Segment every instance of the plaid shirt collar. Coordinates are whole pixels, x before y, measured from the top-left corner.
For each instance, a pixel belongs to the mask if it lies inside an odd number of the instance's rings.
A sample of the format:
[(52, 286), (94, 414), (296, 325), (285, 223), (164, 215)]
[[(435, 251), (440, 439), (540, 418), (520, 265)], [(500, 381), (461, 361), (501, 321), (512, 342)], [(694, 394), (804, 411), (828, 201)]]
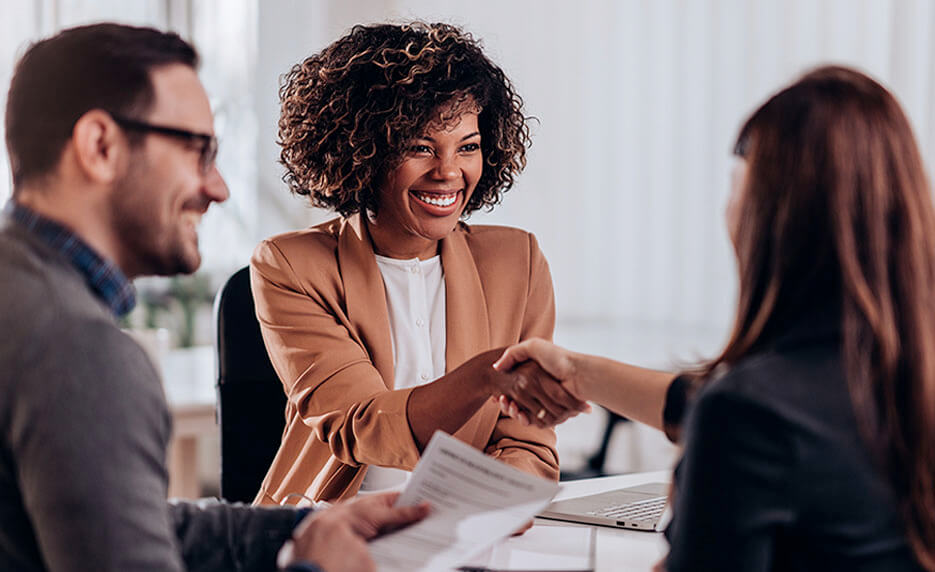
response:
[(52, 248), (66, 257), (81, 273), (92, 290), (111, 310), (118, 317), (127, 314), (135, 305), (135, 291), (132, 284), (117, 266), (103, 258), (76, 235), (65, 227), (11, 200), (4, 210), (5, 214), (31, 232)]

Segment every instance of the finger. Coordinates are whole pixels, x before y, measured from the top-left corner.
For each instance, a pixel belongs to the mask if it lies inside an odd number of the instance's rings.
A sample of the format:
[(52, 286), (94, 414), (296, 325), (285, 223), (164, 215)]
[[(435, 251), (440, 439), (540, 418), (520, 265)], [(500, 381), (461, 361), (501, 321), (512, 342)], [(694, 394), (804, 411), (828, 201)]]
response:
[(509, 395), (510, 402), (511, 406), (510, 411), (510, 416), (528, 425), (547, 426), (554, 423), (555, 415), (554, 411), (551, 407), (544, 404), (535, 397), (529, 394), (520, 393)]
[[(536, 364), (529, 362), (521, 365), (514, 371), (514, 379), (507, 391), (508, 396), (514, 401), (521, 410), (525, 410), (538, 425), (550, 423), (561, 411), (548, 396), (543, 388), (543, 383), (557, 383), (547, 374), (543, 374), (542, 370)], [(543, 382), (542, 374), (549, 379)]]
[(564, 417), (568, 408), (552, 399), (551, 394), (557, 391), (564, 392), (559, 388), (554, 388), (550, 386), (558, 386), (558, 382), (534, 364), (528, 363), (520, 366), (515, 372), (517, 377), (516, 386), (520, 389), (510, 392), (516, 395), (518, 404), (535, 418), (534, 422), (538, 425), (554, 425), (559, 419)]
[(552, 402), (564, 412), (568, 412), (572, 415), (591, 409), (587, 402), (579, 399), (568, 391), (564, 386), (546, 373), (542, 371), (541, 375), (548, 376), (548, 380), (542, 383), (541, 386), (544, 392)]
[(498, 398), (498, 404), (500, 408), (502, 414), (508, 416), (510, 415), (509, 411), (510, 399), (505, 395), (501, 394)]
[(377, 522), (378, 534), (384, 534), (406, 526), (423, 519), (430, 513), (430, 505), (424, 502), (417, 505), (401, 507), (394, 507), (389, 509), (384, 513), (380, 515), (380, 520)]
[(570, 360), (572, 352), (539, 338), (531, 338), (506, 349), (494, 365), (495, 370), (507, 372), (524, 362), (534, 362), (551, 375), (563, 382), (568, 380), (573, 374), (573, 370)]
[(533, 405), (518, 405), (517, 408), (515, 418), (523, 422), (528, 425), (533, 425), (539, 427), (550, 427), (555, 425), (557, 418), (554, 412), (545, 405), (536, 400), (532, 400)]
[(505, 401), (507, 410), (506, 414), (510, 417), (527, 426), (530, 424), (529, 417), (525, 413), (520, 411), (519, 407), (511, 400), (507, 397), (503, 395), (503, 400)]
[(358, 496), (344, 502), (350, 510), (357, 514), (368, 514), (372, 511), (389, 508), (394, 505), (400, 493), (395, 491), (393, 492), (377, 493)]
[[(525, 375), (529, 380), (524, 390), (530, 392), (540, 404), (543, 409), (528, 409), (546, 424), (558, 424), (582, 412), (590, 412), (590, 405), (585, 401), (579, 399), (573, 394), (560, 382), (547, 372), (532, 362), (528, 362), (518, 367), (515, 373)], [(553, 418), (548, 418), (543, 411), (551, 413)]]
[(527, 426), (534, 423), (532, 423), (531, 419), (535, 419), (535, 415), (541, 408), (537, 408), (535, 413), (521, 409), (518, 405), (507, 396), (502, 397), (501, 409), (504, 409), (505, 414)]
[(552, 415), (551, 411), (538, 400), (531, 390), (520, 388), (513, 390), (507, 390), (507, 395), (513, 403), (515, 414), (510, 416), (515, 417), (520, 413), (525, 413), (533, 424), (540, 425), (543, 419)]
[(518, 364), (530, 359), (530, 346), (533, 340), (527, 340), (507, 348), (501, 356), (493, 365), (494, 369), (503, 372), (509, 371)]
[(393, 491), (395, 492), (380, 493), (373, 495), (368, 495), (375, 497), (379, 499), (380, 503), (388, 507), (392, 507), (396, 502), (401, 493), (398, 491)]

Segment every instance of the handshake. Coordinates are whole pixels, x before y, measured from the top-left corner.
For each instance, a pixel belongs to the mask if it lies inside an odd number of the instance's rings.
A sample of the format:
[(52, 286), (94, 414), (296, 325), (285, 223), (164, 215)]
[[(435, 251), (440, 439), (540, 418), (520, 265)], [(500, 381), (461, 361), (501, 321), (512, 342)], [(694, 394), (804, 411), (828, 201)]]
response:
[(583, 369), (588, 363), (580, 355), (541, 339), (531, 339), (504, 349), (492, 368), (500, 374), (496, 379), (498, 384), (491, 392), (498, 400), (502, 413), (528, 425), (547, 427), (557, 425), (582, 412), (591, 412), (587, 400), (592, 398), (587, 384), (589, 377)]

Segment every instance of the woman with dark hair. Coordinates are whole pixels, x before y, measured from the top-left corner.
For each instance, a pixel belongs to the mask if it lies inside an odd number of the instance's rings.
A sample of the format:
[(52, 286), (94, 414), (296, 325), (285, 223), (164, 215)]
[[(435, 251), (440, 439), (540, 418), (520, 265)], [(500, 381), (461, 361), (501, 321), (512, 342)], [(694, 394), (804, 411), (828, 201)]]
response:
[[(935, 229), (931, 192), (908, 120), (891, 94), (868, 76), (839, 66), (814, 70), (768, 100), (743, 126), (735, 150), (742, 160), (726, 218), (739, 266), (739, 306), (731, 338), (720, 356), (693, 372), (678, 377), (567, 351), (540, 340), (527, 341), (509, 349), (497, 365), (502, 371), (532, 358), (579, 398), (592, 400), (675, 434), (685, 409), (684, 455), (675, 473), (674, 517), (667, 533), (672, 548), (664, 564), (668, 570), (935, 570)], [(528, 418), (529, 411), (504, 399), (501, 405), (518, 417)]]
[(552, 337), (555, 303), (547, 264), (533, 235), (513, 228), (465, 225), (460, 219), (481, 208), (496, 205), (524, 166), (529, 137), (520, 99), (501, 70), (488, 59), (472, 37), (447, 24), (417, 24), (356, 26), (350, 33), (291, 69), (281, 89), (282, 113), (279, 125), (281, 157), (291, 191), (308, 197), (313, 205), (337, 211), (341, 217), (312, 228), (276, 236), (259, 244), (251, 263), (252, 286), (265, 343), (288, 396), (284, 439), (258, 495), (257, 502), (280, 503), (302, 498), (333, 500), (402, 483), (435, 430), (441, 429), (517, 468), (555, 480), (559, 474), (554, 431), (547, 425), (564, 419), (551, 412), (586, 407), (560, 389), (541, 401), (536, 428), (501, 415), (493, 396), (520, 384), (538, 386), (545, 375), (533, 364), (518, 375), (498, 373), (490, 366), (505, 346), (533, 337)]

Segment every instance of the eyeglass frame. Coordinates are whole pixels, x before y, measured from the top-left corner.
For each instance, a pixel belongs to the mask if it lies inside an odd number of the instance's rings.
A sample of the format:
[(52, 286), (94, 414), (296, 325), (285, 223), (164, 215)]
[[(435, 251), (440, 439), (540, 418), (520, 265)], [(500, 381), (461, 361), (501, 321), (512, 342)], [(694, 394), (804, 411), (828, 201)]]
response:
[(146, 133), (152, 133), (186, 140), (190, 143), (199, 145), (197, 149), (199, 153), (199, 167), (201, 174), (205, 175), (211, 171), (215, 164), (218, 152), (218, 139), (214, 134), (200, 133), (178, 128), (154, 124), (130, 118), (117, 114), (109, 113), (116, 123), (125, 129)]

